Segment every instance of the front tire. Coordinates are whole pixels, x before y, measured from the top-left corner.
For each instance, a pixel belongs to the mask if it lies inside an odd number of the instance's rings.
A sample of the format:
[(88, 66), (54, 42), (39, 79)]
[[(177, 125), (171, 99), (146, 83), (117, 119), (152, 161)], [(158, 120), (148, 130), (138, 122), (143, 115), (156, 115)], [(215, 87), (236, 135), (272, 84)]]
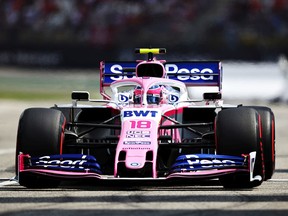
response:
[[(47, 155), (60, 154), (62, 153), (62, 145), (64, 137), (65, 118), (61, 111), (56, 110), (47, 108), (29, 108), (24, 111), (21, 116), (19, 122), (17, 138), (16, 155), (16, 176), (18, 173), (18, 155), (21, 151), (24, 154), (28, 154), (32, 157), (43, 156)], [(18, 180), (19, 178), (19, 184), (28, 188), (38, 188), (57, 187), (61, 181), (45, 177), (31, 174), (25, 173), (19, 173)]]
[(265, 169), (265, 180), (271, 179), (274, 173), (275, 169), (275, 118), (273, 113), (271, 109), (267, 107), (259, 106), (251, 106), (251, 108), (254, 108), (259, 114), (261, 118), (261, 122), (262, 140), (264, 157)]
[(251, 152), (256, 151), (256, 159), (253, 176), (259, 175), (263, 179), (260, 181), (256, 181), (250, 182), (250, 178), (249, 173), (237, 173), (225, 176), (219, 178), (222, 185), (226, 188), (252, 188), (260, 185), (265, 177), (264, 170), (263, 150), (262, 147), (260, 134), (260, 119), (259, 115), (255, 109), (251, 108), (241, 107), (237, 108), (226, 109), (219, 112), (216, 119), (216, 146), (217, 154), (231, 155), (236, 156), (240, 156), (243, 154), (248, 154)]

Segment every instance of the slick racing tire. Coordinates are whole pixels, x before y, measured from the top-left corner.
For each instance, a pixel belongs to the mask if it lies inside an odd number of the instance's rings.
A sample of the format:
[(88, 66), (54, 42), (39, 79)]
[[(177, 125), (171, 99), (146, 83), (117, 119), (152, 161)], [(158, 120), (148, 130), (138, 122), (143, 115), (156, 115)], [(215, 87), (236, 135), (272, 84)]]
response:
[(261, 176), (262, 180), (258, 182), (258, 180), (250, 182), (250, 177), (249, 173), (236, 173), (223, 176), (219, 178), (220, 181), (224, 188), (252, 188), (261, 185), (265, 177), (264, 168), (263, 150), (261, 142), (261, 136), (260, 117), (256, 110), (252, 108), (239, 107), (237, 108), (225, 109), (219, 112), (216, 118), (215, 128), (216, 140), (216, 148), (217, 154), (240, 156), (243, 154), (248, 154), (252, 152), (256, 151), (256, 159), (253, 176)]
[(262, 139), (263, 151), (264, 155), (265, 173), (265, 180), (271, 179), (274, 173), (275, 169), (275, 118), (273, 113), (271, 109), (267, 107), (257, 106), (251, 106), (251, 108), (254, 108), (259, 114), (261, 118), (261, 123)]
[(24, 111), (21, 116), (19, 122), (17, 138), (16, 155), (16, 175), (18, 175), (19, 184), (28, 188), (43, 188), (56, 187), (60, 184), (60, 180), (50, 179), (47, 177), (30, 174), (24, 172), (18, 173), (18, 155), (20, 152), (24, 154), (28, 154), (32, 157), (59, 154), (63, 151), (61, 150), (64, 137), (65, 118), (61, 111), (56, 110), (47, 108), (29, 108)]

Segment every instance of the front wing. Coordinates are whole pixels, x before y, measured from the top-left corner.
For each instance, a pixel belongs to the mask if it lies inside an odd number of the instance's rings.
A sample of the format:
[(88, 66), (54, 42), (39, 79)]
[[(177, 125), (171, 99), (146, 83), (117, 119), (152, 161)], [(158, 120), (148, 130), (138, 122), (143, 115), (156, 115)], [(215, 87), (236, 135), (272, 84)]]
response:
[(103, 174), (100, 166), (95, 157), (90, 155), (74, 154), (67, 154), (38, 157), (31, 157), (25, 154), (18, 154), (18, 177), (20, 173), (29, 173), (35, 175), (39, 175), (53, 177), (60, 179), (78, 179), (91, 178), (102, 179), (119, 180), (123, 179), (128, 180), (158, 180), (180, 178), (201, 179), (216, 178), (220, 176), (236, 173), (250, 173), (250, 181), (261, 180), (261, 176), (253, 176), (253, 172), (256, 158), (256, 152), (252, 152), (248, 155), (244, 155), (240, 157), (236, 156), (205, 154), (195, 154), (179, 156), (169, 170), (163, 177), (152, 178), (144, 177), (122, 178), (118, 176), (108, 175)]

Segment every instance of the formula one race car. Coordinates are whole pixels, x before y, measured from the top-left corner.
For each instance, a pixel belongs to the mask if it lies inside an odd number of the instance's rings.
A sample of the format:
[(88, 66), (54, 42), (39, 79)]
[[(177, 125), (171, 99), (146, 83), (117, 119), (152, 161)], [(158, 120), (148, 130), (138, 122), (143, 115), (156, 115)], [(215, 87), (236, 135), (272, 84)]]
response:
[[(272, 177), (275, 167), (275, 128), (274, 115), (270, 108), (259, 106), (225, 105), (221, 96), (222, 70), (221, 61), (200, 61), (168, 62), (156, 59), (155, 54), (165, 53), (166, 49), (136, 49), (136, 53), (148, 55), (148, 60), (143, 60), (127, 62), (100, 62), (100, 92), (104, 99), (100, 100), (90, 99), (89, 93), (84, 91), (72, 91), (72, 105), (56, 105), (50, 108), (30, 108), (25, 110), (20, 117), (17, 140), (16, 157), (16, 174), (20, 185), (30, 188), (57, 187), (62, 180), (91, 178), (97, 180), (137, 180), (189, 181), (195, 179), (219, 179), (221, 185), (227, 188), (250, 188), (258, 186), (264, 181)], [(188, 96), (188, 87), (196, 86), (213, 86), (217, 88), (216, 92), (204, 93), (202, 100), (191, 100)]]

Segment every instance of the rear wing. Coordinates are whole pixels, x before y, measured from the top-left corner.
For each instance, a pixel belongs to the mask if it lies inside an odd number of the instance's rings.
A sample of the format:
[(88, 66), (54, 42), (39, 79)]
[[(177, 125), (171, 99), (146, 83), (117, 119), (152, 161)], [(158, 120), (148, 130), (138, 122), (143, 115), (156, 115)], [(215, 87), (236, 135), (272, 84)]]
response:
[[(183, 82), (187, 87), (194, 86), (214, 86), (218, 87), (219, 92), (221, 92), (222, 86), (222, 66), (220, 61), (184, 61), (178, 62), (167, 62), (163, 63), (166, 71), (165, 77), (169, 79), (176, 80)], [(100, 64), (100, 91), (104, 98), (108, 99), (110, 97), (104, 93), (104, 87), (110, 86), (112, 82), (123, 79), (136, 77), (136, 66), (140, 63), (133, 61), (110, 61), (106, 62), (102, 61)]]

